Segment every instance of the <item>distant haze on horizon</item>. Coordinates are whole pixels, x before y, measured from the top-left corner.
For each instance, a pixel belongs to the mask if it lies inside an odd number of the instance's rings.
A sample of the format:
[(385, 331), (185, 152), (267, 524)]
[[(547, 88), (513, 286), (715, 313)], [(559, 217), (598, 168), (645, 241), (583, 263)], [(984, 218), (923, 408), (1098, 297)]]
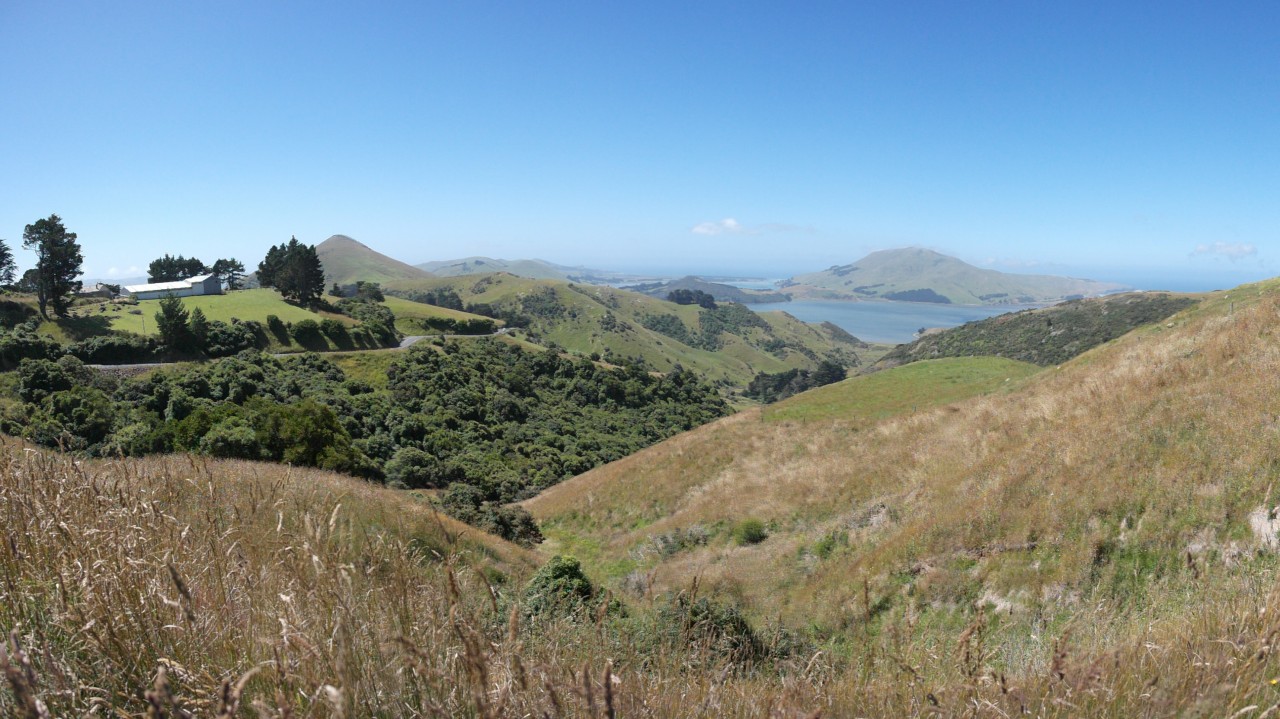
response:
[(1274, 72), (1280, 65), (1280, 3), (821, 3), (795, 7), (760, 3), (526, 4), (101, 3), (73, 1), (0, 5), (0, 92), (12, 102), (0, 118), (6, 172), (0, 174), (0, 232), (26, 268), (34, 258), (20, 247), (23, 226), (56, 212), (80, 238), (90, 278), (137, 277), (161, 253), (237, 258), (253, 269), (269, 246), (296, 237), (310, 244), (341, 233), (408, 264), (478, 255), (641, 272), (786, 276), (855, 261), (878, 249), (921, 245), (990, 269), (1124, 282), (1142, 288), (1215, 289), (1280, 274), (1280, 138)]

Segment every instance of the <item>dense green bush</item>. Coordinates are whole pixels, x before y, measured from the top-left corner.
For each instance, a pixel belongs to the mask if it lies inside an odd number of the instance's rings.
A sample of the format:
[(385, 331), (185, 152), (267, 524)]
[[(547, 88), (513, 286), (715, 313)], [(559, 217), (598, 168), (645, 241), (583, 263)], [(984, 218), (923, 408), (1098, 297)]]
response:
[(8, 371), (14, 369), (25, 359), (41, 359), (48, 360), (55, 359), (63, 354), (64, 350), (61, 344), (50, 337), (36, 333), (33, 325), (23, 325), (11, 331), (0, 330), (0, 370)]
[(578, 614), (592, 609), (599, 592), (582, 570), (580, 562), (574, 557), (555, 555), (538, 570), (526, 585), (521, 598), (521, 603), (527, 617), (555, 615)]
[(477, 487), (461, 483), (453, 483), (437, 498), (437, 506), (447, 514), (459, 520), (495, 535), (524, 546), (531, 546), (542, 542), (544, 538), (532, 517), (525, 509), (517, 505), (506, 505), (485, 501), (483, 492)]
[(657, 614), (659, 630), (668, 644), (686, 649), (692, 647), (707, 651), (713, 655), (737, 662), (751, 662), (763, 659), (773, 654), (736, 606), (704, 597), (694, 597), (682, 592), (673, 597), (669, 597), (659, 606)]
[(764, 524), (760, 519), (748, 518), (739, 522), (733, 527), (731, 535), (736, 543), (743, 546), (759, 544), (768, 538), (768, 532)]
[(66, 348), (69, 353), (86, 363), (93, 364), (152, 363), (158, 359), (160, 352), (159, 344), (155, 338), (128, 334), (112, 334), (88, 338)]
[(822, 360), (814, 370), (793, 369), (778, 373), (758, 373), (747, 386), (746, 395), (763, 403), (772, 403), (811, 389), (844, 380), (847, 374), (846, 368), (829, 360)]
[[(348, 379), (338, 366), (317, 353), (278, 358), (253, 350), (201, 365), (173, 366), (136, 378), (115, 380), (87, 368), (74, 358), (24, 360), (12, 384), (3, 429), (45, 444), (66, 446), (67, 425), (84, 422), (92, 430), (78, 448), (96, 455), (191, 451), (220, 456), (254, 458), (334, 469), (414, 487), (444, 487), (457, 482), (472, 488), (479, 501), (457, 502), (447, 511), (497, 534), (526, 543), (541, 540), (536, 526), (522, 509), (508, 504), (568, 477), (633, 453), (655, 442), (728, 413), (727, 406), (712, 388), (689, 372), (677, 371), (657, 377), (638, 364), (607, 370), (584, 358), (571, 358), (555, 353), (530, 353), (496, 340), (475, 339), (414, 347), (390, 364), (385, 389)], [(89, 415), (66, 402), (43, 408), (47, 396), (83, 385), (99, 388), (110, 404), (108, 431), (104, 437)], [(30, 415), (39, 418), (38, 430), (23, 425)]]
[(310, 319), (304, 319), (292, 324), (290, 331), (293, 339), (303, 346), (310, 348), (323, 348), (325, 343), (320, 324), (314, 320)]

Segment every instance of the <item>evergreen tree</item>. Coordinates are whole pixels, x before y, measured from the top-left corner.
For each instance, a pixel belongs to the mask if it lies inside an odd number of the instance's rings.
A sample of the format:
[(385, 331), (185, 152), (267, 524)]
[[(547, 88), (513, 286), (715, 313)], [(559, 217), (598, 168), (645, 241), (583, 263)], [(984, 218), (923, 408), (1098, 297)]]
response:
[(257, 278), (261, 287), (275, 287), (277, 277), (284, 266), (287, 249), (287, 245), (282, 244), (278, 246), (272, 246), (268, 251), (265, 258), (259, 264), (257, 270)]
[(258, 278), (261, 286), (276, 288), (284, 298), (292, 300), (303, 306), (313, 305), (320, 299), (324, 291), (324, 275), (323, 266), (313, 245), (305, 245), (293, 237), (288, 243), (272, 247), (259, 265)]
[(218, 277), (219, 281), (226, 285), (228, 290), (236, 290), (241, 288), (245, 268), (243, 264), (234, 258), (228, 259), (218, 259), (209, 270)]
[(181, 300), (170, 293), (159, 300), (159, 310), (154, 316), (158, 331), (162, 341), (171, 352), (185, 349), (189, 346), (190, 336), (188, 325), (190, 315)]
[(187, 323), (188, 332), (190, 336), (194, 341), (196, 346), (203, 350), (207, 345), (209, 330), (209, 323), (205, 314), (201, 308), (197, 307), (191, 310), (189, 319)]
[(155, 283), (177, 281), (204, 274), (209, 270), (198, 258), (187, 258), (181, 255), (175, 257), (165, 254), (164, 256), (151, 262), (148, 269), (149, 282)]
[(16, 262), (12, 251), (5, 240), (0, 239), (0, 285), (9, 285), (13, 284), (16, 276)]
[(82, 256), (76, 233), (68, 232), (59, 217), (55, 214), (24, 227), (23, 246), (37, 254), (36, 275), (34, 280), (40, 314), (48, 319), (47, 309), (51, 304), (56, 316), (65, 316), (73, 297), (82, 287), (82, 283), (74, 278), (81, 274)]

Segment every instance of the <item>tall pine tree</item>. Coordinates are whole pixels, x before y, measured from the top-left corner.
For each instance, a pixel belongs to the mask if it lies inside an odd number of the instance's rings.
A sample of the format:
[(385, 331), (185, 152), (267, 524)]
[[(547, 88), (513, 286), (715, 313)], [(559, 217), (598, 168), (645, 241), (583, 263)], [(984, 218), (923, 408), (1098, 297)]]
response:
[(43, 317), (48, 318), (47, 307), (52, 305), (55, 314), (60, 317), (65, 315), (75, 294), (82, 288), (82, 283), (75, 278), (81, 274), (82, 256), (76, 233), (67, 231), (61, 219), (55, 214), (24, 227), (23, 247), (37, 254), (36, 274), (33, 278), (40, 312)]

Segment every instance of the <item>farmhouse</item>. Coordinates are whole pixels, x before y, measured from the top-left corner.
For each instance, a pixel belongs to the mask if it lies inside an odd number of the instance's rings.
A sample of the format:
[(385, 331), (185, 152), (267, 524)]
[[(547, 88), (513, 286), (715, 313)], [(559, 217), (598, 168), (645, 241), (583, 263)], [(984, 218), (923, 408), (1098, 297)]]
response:
[(221, 283), (217, 276), (212, 274), (205, 274), (178, 281), (127, 286), (123, 288), (125, 294), (133, 297), (138, 300), (159, 299), (170, 295), (179, 297), (222, 294), (222, 288)]

